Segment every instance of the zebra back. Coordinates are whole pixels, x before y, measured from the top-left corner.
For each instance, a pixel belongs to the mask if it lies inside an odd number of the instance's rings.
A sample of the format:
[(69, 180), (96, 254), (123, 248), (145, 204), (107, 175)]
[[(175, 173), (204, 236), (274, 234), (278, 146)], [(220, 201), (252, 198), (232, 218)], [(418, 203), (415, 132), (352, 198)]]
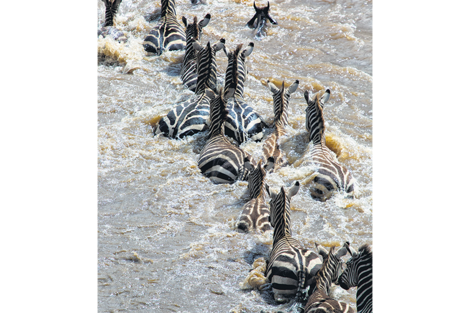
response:
[(159, 55), (166, 49), (170, 50), (181, 50), (185, 48), (186, 44), (186, 37), (182, 25), (178, 22), (176, 13), (175, 0), (161, 0), (162, 5), (161, 18), (160, 23), (152, 29), (144, 40), (143, 44), (145, 51), (155, 53)]
[(205, 18), (198, 23), (196, 15), (193, 20), (193, 23), (189, 23), (183, 15), (182, 19), (183, 23), (186, 28), (185, 32), (186, 38), (186, 47), (181, 74), (181, 78), (184, 85), (194, 92), (196, 88), (197, 80), (196, 57), (196, 52), (193, 43), (200, 40), (200, 36), (202, 33), (202, 28), (208, 25), (211, 18), (211, 14), (206, 14)]
[(210, 88), (214, 91), (217, 91), (217, 73), (216, 52), (224, 48), (225, 43), (225, 39), (221, 38), (218, 43), (211, 46), (209, 41), (204, 49), (197, 40), (193, 44), (196, 51), (198, 51), (196, 56), (197, 72), (197, 83), (195, 93), (200, 94), (204, 93), (206, 88)]
[(115, 26), (115, 24), (114, 17), (115, 17), (120, 5), (122, 0), (102, 0), (105, 4), (105, 23), (104, 27), (111, 26)]
[(372, 312), (372, 283), (373, 279), (372, 262), (372, 252), (369, 245), (366, 244), (361, 246), (357, 253), (352, 247), (348, 247), (352, 258), (347, 261), (345, 269), (339, 279), (339, 284), (342, 288), (347, 290), (352, 287), (358, 287), (356, 292), (357, 310), (358, 313), (367, 313)]

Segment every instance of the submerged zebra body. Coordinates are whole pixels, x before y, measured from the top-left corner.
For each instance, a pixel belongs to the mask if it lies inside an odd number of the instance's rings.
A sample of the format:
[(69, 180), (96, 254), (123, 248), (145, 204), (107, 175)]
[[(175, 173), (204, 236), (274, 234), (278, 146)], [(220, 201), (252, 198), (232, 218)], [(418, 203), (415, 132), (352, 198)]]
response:
[(210, 98), (204, 90), (209, 89), (215, 91), (217, 88), (216, 71), (217, 73), (216, 52), (222, 49), (226, 40), (222, 38), (218, 43), (211, 46), (209, 41), (206, 47), (202, 48), (198, 42), (193, 43), (197, 51), (198, 77), (199, 77), (196, 89), (196, 94), (182, 104), (177, 105), (164, 117), (163, 117), (153, 129), (154, 135), (160, 134), (172, 138), (180, 138), (200, 132), (207, 129), (207, 122), (210, 112)]
[(234, 146), (224, 135), (224, 123), (227, 114), (226, 107), (226, 98), (230, 96), (235, 90), (232, 88), (225, 93), (217, 96), (210, 90), (206, 90), (212, 99), (210, 103), (210, 118), (211, 122), (209, 138), (201, 152), (198, 162), (198, 166), (204, 176), (208, 177), (213, 183), (218, 184), (228, 183), (231, 184), (238, 180), (246, 180), (248, 174), (248, 170), (246, 166), (246, 160), (251, 163), (251, 157), (244, 151), (238, 147)]
[(246, 25), (250, 28), (254, 28), (255, 30), (255, 37), (260, 38), (264, 37), (266, 34), (266, 24), (268, 20), (274, 25), (277, 25), (277, 22), (270, 16), (269, 11), (270, 6), (268, 1), (268, 5), (266, 7), (262, 7), (258, 8), (254, 1), (254, 8), (256, 12), (254, 16), (250, 20)]
[(182, 69), (181, 72), (181, 79), (184, 85), (189, 89), (194, 92), (195, 92), (197, 84), (197, 70), (196, 51), (194, 46), (193, 48), (193, 43), (200, 40), (200, 36), (202, 33), (202, 28), (208, 25), (211, 18), (211, 14), (206, 14), (205, 18), (198, 23), (197, 21), (197, 17), (194, 17), (193, 23), (189, 23), (183, 15), (182, 20), (186, 28), (185, 34), (186, 38), (186, 46)]
[(328, 148), (325, 143), (325, 122), (323, 116), (323, 106), (329, 98), (330, 92), (328, 89), (320, 99), (317, 94), (312, 102), (310, 99), (308, 91), (305, 91), (304, 95), (308, 105), (306, 112), (306, 127), (309, 132), (309, 139), (312, 143), (312, 147), (310, 151), (313, 163), (316, 167), (316, 170), (309, 179), (311, 181), (310, 190), (312, 197), (317, 198), (324, 201), (331, 197), (334, 191), (343, 191), (349, 196), (353, 196), (354, 192), (354, 185), (355, 181), (349, 170), (338, 162), (336, 158)]
[(263, 166), (261, 160), (258, 164), (256, 168), (253, 168), (251, 164), (248, 160), (245, 160), (245, 168), (250, 170), (248, 177), (248, 187), (250, 195), (250, 201), (243, 206), (241, 214), (238, 220), (237, 227), (238, 230), (246, 232), (258, 230), (263, 232), (271, 229), (269, 218), (270, 211), (268, 206), (266, 203), (266, 184), (264, 180), (266, 175), (266, 171), (267, 171), (274, 166), (274, 159), (270, 158), (267, 164)]
[(324, 248), (320, 248), (319, 251), (324, 260), (321, 268), (316, 275), (315, 279), (316, 283), (305, 307), (305, 313), (321, 312), (326, 313), (354, 313), (354, 310), (347, 304), (331, 298), (329, 295), (332, 283), (336, 282), (340, 276), (343, 262), (340, 258), (348, 253), (347, 249), (348, 243), (347, 241), (337, 253), (334, 253), (335, 247), (331, 247), (329, 253)]
[[(254, 44), (250, 43), (247, 48), (242, 51), (242, 44), (238, 45), (234, 51), (225, 52), (228, 58), (228, 63), (225, 78), (225, 93), (235, 78), (238, 82), (234, 96), (228, 102), (229, 115), (225, 124), (225, 134), (234, 139), (240, 144), (246, 141), (250, 138), (254, 140), (261, 140), (263, 136), (263, 129), (265, 125), (260, 115), (250, 106), (246, 102), (243, 97), (244, 91), (244, 84), (247, 72), (245, 63), (246, 59), (253, 51)], [(231, 69), (237, 67), (237, 74)]]
[(122, 42), (128, 41), (123, 32), (115, 28), (115, 17), (120, 5), (122, 0), (102, 0), (105, 4), (105, 23), (102, 28), (98, 30), (98, 38), (100, 35), (104, 37), (111, 36), (115, 40)]
[(279, 168), (287, 163), (284, 159), (284, 155), (279, 147), (279, 138), (286, 134), (285, 127), (287, 125), (289, 100), (291, 93), (295, 92), (299, 84), (297, 79), (286, 91), (283, 82), (280, 90), (275, 85), (268, 81), (268, 84), (273, 95), (274, 122), (275, 128), (273, 133), (268, 137), (264, 143), (262, 160), (265, 161), (270, 157), (274, 157), (274, 166), (273, 170), (275, 171)]
[(290, 217), (290, 199), (298, 192), (300, 185), (298, 181), (287, 192), (283, 186), (279, 193), (275, 194), (268, 189), (268, 193), (271, 197), (270, 206), (270, 222), (274, 229), (273, 236), (273, 248), (270, 254), (266, 272), (266, 276), (271, 283), (274, 294), (275, 301), (281, 303), (287, 302), (289, 298), (295, 296), (297, 302), (301, 302), (306, 299), (308, 291), (308, 287), (314, 283), (314, 276), (321, 267), (321, 261), (317, 254), (310, 250), (302, 248), (300, 242), (291, 236)]
[(183, 27), (178, 21), (177, 18), (175, 4), (175, 0), (161, 0), (161, 19), (158, 25), (153, 28), (144, 40), (143, 44), (145, 51), (155, 53), (159, 55), (165, 50), (183, 50), (186, 45), (186, 39)]
[(358, 313), (372, 313), (372, 282), (373, 278), (372, 263), (372, 252), (369, 245), (365, 244), (359, 248), (358, 253), (351, 247), (349, 247), (349, 251), (352, 256), (352, 258), (346, 262), (346, 268), (338, 280), (339, 285), (344, 289), (348, 290), (349, 288), (357, 286), (356, 301)]

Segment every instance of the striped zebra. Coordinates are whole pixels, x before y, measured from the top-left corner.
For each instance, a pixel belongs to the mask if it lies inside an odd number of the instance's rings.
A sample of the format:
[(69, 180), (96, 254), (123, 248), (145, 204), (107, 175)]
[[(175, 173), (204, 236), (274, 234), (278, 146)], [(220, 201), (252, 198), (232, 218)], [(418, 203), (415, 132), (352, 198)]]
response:
[(155, 53), (159, 56), (165, 50), (183, 50), (186, 45), (186, 39), (183, 27), (178, 21), (176, 13), (175, 0), (161, 0), (161, 19), (158, 24), (158, 25), (153, 28), (144, 40), (143, 44), (145, 51)]
[[(236, 140), (238, 144), (245, 142), (248, 138), (252, 138), (254, 140), (261, 140), (263, 136), (263, 129), (266, 125), (258, 113), (246, 103), (243, 97), (244, 91), (244, 84), (247, 73), (245, 61), (248, 56), (252, 53), (255, 44), (251, 42), (245, 50), (241, 50), (243, 44), (239, 44), (234, 51), (228, 51), (224, 50), (228, 58), (228, 63), (225, 78), (225, 93), (235, 78), (238, 81), (235, 93), (232, 99), (228, 101), (229, 115), (225, 125), (225, 134), (230, 137)], [(232, 70), (235, 66), (237, 69), (237, 74)]]
[(372, 272), (372, 252), (369, 245), (366, 244), (361, 246), (357, 253), (352, 247), (348, 247), (352, 258), (347, 261), (346, 268), (343, 272), (338, 281), (339, 284), (342, 288), (347, 290), (352, 287), (358, 287), (356, 295), (357, 313), (372, 313)]
[(115, 40), (126, 43), (127, 39), (123, 32), (115, 28), (115, 17), (120, 5), (122, 0), (102, 0), (105, 4), (105, 23), (102, 28), (98, 30), (98, 38), (100, 35), (104, 37), (111, 36)]
[(183, 23), (186, 28), (185, 32), (186, 40), (186, 46), (182, 69), (181, 72), (181, 79), (184, 85), (190, 89), (191, 91), (195, 92), (197, 84), (196, 51), (192, 44), (196, 41), (200, 41), (200, 34), (202, 34), (202, 28), (208, 25), (211, 18), (211, 14), (206, 14), (205, 18), (198, 23), (196, 15), (194, 18), (193, 23), (188, 22), (184, 15), (182, 18)]
[(204, 90), (209, 89), (215, 91), (217, 88), (216, 71), (217, 73), (216, 52), (224, 48), (225, 40), (222, 38), (218, 43), (211, 46), (209, 41), (204, 49), (198, 42), (193, 42), (197, 52), (197, 58), (198, 80), (195, 95), (181, 104), (177, 105), (164, 117), (160, 121), (153, 129), (154, 135), (162, 134), (167, 137), (174, 138), (180, 138), (200, 132), (207, 129), (207, 121), (210, 111), (210, 98)]
[(244, 232), (254, 231), (258, 229), (263, 232), (271, 229), (269, 218), (270, 213), (269, 208), (266, 203), (266, 185), (265, 180), (266, 172), (274, 166), (274, 159), (269, 157), (267, 164), (263, 166), (261, 161), (259, 161), (257, 167), (254, 169), (249, 160), (245, 158), (245, 168), (250, 171), (248, 177), (248, 188), (250, 195), (250, 201), (245, 204), (242, 209), (242, 212), (238, 220), (237, 229)]
[(308, 91), (305, 91), (304, 96), (307, 102), (308, 106), (306, 110), (306, 127), (309, 132), (309, 139), (312, 143), (312, 147), (310, 151), (313, 162), (317, 168), (315, 172), (310, 178), (312, 182), (310, 190), (312, 197), (318, 198), (323, 202), (332, 196), (333, 192), (337, 190), (346, 192), (347, 196), (353, 196), (354, 192), (354, 185), (355, 181), (348, 169), (339, 163), (334, 155), (327, 147), (325, 143), (325, 121), (323, 115), (323, 107), (325, 102), (329, 99), (330, 91), (327, 89), (324, 95), (319, 100), (318, 93), (315, 97), (313, 101), (310, 100)]
[(255, 14), (246, 25), (250, 28), (254, 28), (255, 30), (255, 37), (256, 37), (260, 38), (265, 36), (266, 34), (266, 29), (265, 31), (267, 19), (268, 20), (274, 25), (275, 25), (279, 24), (270, 16), (269, 11), (270, 6), (268, 0), (268, 5), (265, 7), (260, 7), (258, 8), (255, 3), (254, 1), (253, 5), (256, 12)]
[(297, 180), (294, 185), (287, 192), (283, 186), (278, 194), (272, 192), (267, 188), (268, 195), (271, 197), (270, 204), (270, 222), (274, 229), (273, 236), (273, 248), (270, 254), (266, 271), (266, 277), (271, 282), (275, 301), (279, 303), (283, 303), (287, 302), (289, 298), (294, 296), (297, 303), (306, 301), (309, 286), (313, 284), (315, 275), (321, 267), (321, 261), (318, 255), (310, 250), (302, 248), (300, 242), (291, 236), (290, 215), (290, 200), (298, 192), (300, 185)]
[(322, 247), (318, 249), (323, 258), (323, 263), (321, 268), (316, 275), (315, 278), (316, 283), (305, 307), (305, 313), (321, 312), (328, 313), (352, 313), (355, 311), (349, 305), (343, 302), (333, 299), (329, 295), (332, 283), (336, 282), (341, 273), (343, 261), (342, 262), (341, 257), (347, 254), (348, 250), (347, 249), (348, 243), (347, 241), (337, 253), (334, 253), (335, 247), (331, 247), (329, 253)]
[(212, 99), (210, 102), (210, 129), (209, 138), (204, 147), (200, 155), (198, 162), (198, 166), (204, 176), (208, 177), (215, 184), (233, 183), (238, 180), (247, 180), (248, 171), (245, 160), (247, 159), (251, 164), (251, 156), (238, 147), (233, 145), (224, 134), (224, 122), (227, 116), (226, 103), (228, 98), (233, 95), (235, 88), (229, 88), (227, 92), (217, 95), (211, 90), (207, 88), (206, 92)]
[(288, 163), (284, 159), (284, 155), (279, 147), (279, 138), (286, 134), (285, 127), (288, 123), (288, 108), (290, 95), (295, 92), (299, 84), (299, 80), (297, 80), (286, 90), (284, 86), (284, 80), (280, 90), (275, 85), (268, 81), (268, 85), (273, 95), (274, 123), (275, 131), (265, 140), (263, 147), (263, 154), (262, 159), (264, 162), (270, 157), (274, 157), (274, 171)]

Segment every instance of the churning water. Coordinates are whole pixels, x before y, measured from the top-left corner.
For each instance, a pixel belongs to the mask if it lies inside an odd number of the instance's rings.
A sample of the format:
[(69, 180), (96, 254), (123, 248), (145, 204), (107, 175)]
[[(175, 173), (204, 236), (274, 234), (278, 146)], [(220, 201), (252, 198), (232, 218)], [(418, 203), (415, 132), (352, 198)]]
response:
[[(143, 40), (155, 23), (143, 18), (160, 6), (160, 1), (123, 0), (118, 13), (116, 26), (130, 39), (125, 43), (118, 43), (109, 38), (98, 38), (98, 249), (98, 308), (100, 312), (135, 311), (180, 312), (252, 312), (285, 310), (285, 305), (276, 305), (273, 299), (243, 284), (257, 258), (267, 258), (272, 244), (272, 232), (241, 234), (233, 229), (246, 197), (247, 182), (238, 182), (232, 185), (215, 185), (200, 174), (197, 163), (207, 132), (180, 140), (152, 136), (152, 125), (177, 103), (187, 99), (192, 93), (183, 88), (179, 75), (184, 51), (165, 52), (160, 56), (147, 55), (142, 46)], [(204, 43), (226, 38), (226, 46), (230, 49), (241, 43), (245, 46), (254, 41), (254, 51), (247, 59), (248, 74), (245, 84), (245, 100), (260, 113), (269, 124), (273, 119), (272, 97), (265, 81), (270, 80), (279, 86), (284, 80), (288, 86), (298, 78), (301, 84), (290, 100), (288, 133), (281, 144), (290, 165), (266, 177), (273, 191), (300, 180), (302, 189), (292, 200), (292, 234), (307, 247), (314, 249), (314, 241), (328, 247), (348, 241), (356, 248), (365, 243), (372, 243), (372, 1), (270, 1), (271, 14), (279, 25), (268, 24), (266, 37), (255, 41), (253, 31), (245, 26), (254, 13), (252, 1), (208, 0), (208, 5), (191, 5), (190, 0), (176, 0), (178, 17), (202, 17), (211, 12), (212, 18), (200, 40)], [(324, 92), (328, 87), (332, 94), (324, 109), (327, 145), (337, 154), (338, 160), (351, 170), (357, 181), (356, 199), (331, 198), (325, 202), (313, 200), (302, 183), (313, 172), (310, 167), (302, 166), (308, 142), (305, 120), (306, 103), (303, 96), (304, 90)], [(355, 305), (355, 288), (347, 291), (335, 287), (333, 293), (336, 298)], [(258, 160), (261, 156), (262, 142), (249, 141), (240, 146)], [(225, 73), (227, 59), (223, 53), (217, 53), (218, 73)], [(104, 4), (98, 0), (98, 25), (104, 21)], [(263, 1), (256, 4), (262, 7), (268, 3)]]

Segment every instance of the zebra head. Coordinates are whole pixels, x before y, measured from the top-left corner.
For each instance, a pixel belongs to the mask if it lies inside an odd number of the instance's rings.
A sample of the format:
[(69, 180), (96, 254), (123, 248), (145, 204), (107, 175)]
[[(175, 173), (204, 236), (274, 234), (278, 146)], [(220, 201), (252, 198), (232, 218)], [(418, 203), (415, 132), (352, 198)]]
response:
[(202, 94), (206, 88), (211, 88), (215, 93), (217, 90), (217, 73), (216, 52), (224, 48), (225, 44), (225, 39), (221, 38), (217, 43), (211, 46), (209, 41), (204, 49), (196, 39), (193, 43), (193, 46), (196, 52), (196, 63), (198, 79), (195, 94)]
[(191, 4), (193, 5), (202, 4), (207, 5), (207, 4), (206, 0), (191, 0)]
[(228, 89), (230, 85), (235, 78), (235, 74), (232, 69), (235, 67), (239, 70), (237, 76), (238, 81), (236, 89), (236, 95), (239, 97), (243, 97), (244, 89), (244, 84), (247, 73), (245, 62), (246, 58), (252, 53), (254, 47), (254, 43), (250, 42), (247, 48), (241, 51), (243, 44), (237, 45), (236, 49), (228, 52), (224, 47), (224, 51), (228, 59), (228, 63), (226, 72), (225, 77), (225, 89)]
[(254, 1), (253, 5), (256, 12), (255, 14), (246, 25), (250, 28), (256, 29), (256, 37), (260, 37), (265, 35), (265, 30), (262, 28), (264, 28), (266, 24), (266, 20), (269, 20), (273, 25), (277, 25), (277, 22), (270, 16), (269, 11), (270, 5), (268, 0), (268, 5), (265, 7), (257, 7)]
[(248, 187), (250, 194), (250, 199), (254, 199), (260, 197), (265, 198), (266, 189), (268, 188), (265, 180), (266, 172), (271, 169), (274, 165), (274, 158), (270, 157), (267, 163), (263, 167), (261, 159), (258, 163), (255, 169), (248, 158), (245, 158), (245, 169), (249, 171), (248, 182)]
[(115, 21), (114, 19), (118, 10), (122, 0), (102, 0), (105, 4), (105, 22), (104, 27), (110, 26), (115, 26)]
[(328, 295), (330, 288), (331, 284), (337, 282), (342, 273), (342, 269), (343, 261), (340, 259), (348, 253), (349, 242), (345, 242), (342, 248), (335, 253), (336, 246), (331, 247), (329, 252), (324, 248), (316, 243), (317, 250), (323, 259), (323, 266), (317, 274), (316, 279), (316, 285), (315, 289), (323, 289)]
[(286, 192), (285, 187), (281, 187), (281, 191), (277, 194), (271, 191), (267, 185), (266, 188), (267, 192), (271, 199), (269, 203), (270, 209), (270, 216), (269, 220), (273, 229), (274, 227), (273, 239), (274, 237), (273, 244), (278, 240), (290, 234), (290, 202), (292, 197), (297, 194), (300, 188), (300, 184), (297, 180), (294, 185)]
[(286, 90), (284, 86), (284, 81), (282, 82), (281, 89), (278, 89), (273, 83), (268, 80), (267, 82), (270, 89), (273, 95), (273, 104), (274, 114), (275, 118), (274, 119), (275, 123), (279, 123), (283, 126), (287, 125), (289, 99), (291, 94), (296, 91), (299, 84), (299, 80), (297, 80)]
[(186, 38), (187, 42), (191, 39), (189, 38), (194, 38), (195, 40), (199, 40), (199, 35), (202, 34), (202, 28), (208, 25), (209, 21), (210, 23), (211, 16), (210, 14), (206, 14), (205, 18), (198, 23), (196, 18), (198, 17), (194, 16), (193, 21), (193, 23), (188, 22), (188, 21), (185, 16), (182, 16), (182, 20), (185, 27)]
[[(358, 252), (348, 245), (348, 250), (352, 257), (346, 262), (346, 268), (341, 275), (338, 280), (339, 281), (335, 284), (339, 284), (343, 289), (348, 290), (349, 288), (358, 286), (359, 278), (359, 272), (362, 270), (366, 271), (372, 268), (372, 252), (370, 246), (366, 244), (360, 247)], [(368, 268), (364, 266), (368, 264)]]
[(304, 92), (304, 96), (307, 103), (306, 116), (306, 128), (309, 132), (309, 140), (313, 142), (314, 145), (321, 143), (324, 138), (325, 125), (325, 121), (323, 117), (323, 106), (329, 98), (330, 92), (328, 88), (324, 95), (319, 99), (318, 94), (315, 94), (315, 97), (313, 101), (310, 99), (309, 93), (307, 90)]

